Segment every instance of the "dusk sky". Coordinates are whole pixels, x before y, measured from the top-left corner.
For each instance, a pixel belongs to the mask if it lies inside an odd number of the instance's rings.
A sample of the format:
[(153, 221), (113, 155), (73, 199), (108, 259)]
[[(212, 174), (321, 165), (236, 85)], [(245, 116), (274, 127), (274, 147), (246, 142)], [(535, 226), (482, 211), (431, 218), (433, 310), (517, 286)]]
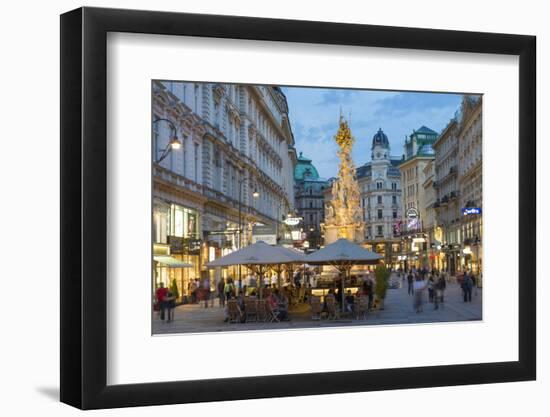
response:
[(424, 125), (439, 133), (454, 115), (460, 104), (462, 96), (457, 94), (427, 93), (415, 93), (390, 91), (351, 90), (310, 88), (283, 87), (289, 106), (289, 116), (296, 144), (296, 150), (312, 160), (322, 178), (336, 177), (338, 167), (337, 146), (333, 138), (337, 131), (340, 109), (347, 119), (351, 112), (351, 131), (355, 138), (353, 157), (357, 167), (370, 160), (370, 148), (374, 134), (381, 128), (389, 138), (391, 147), (391, 155), (400, 158), (403, 153), (403, 144), (406, 136)]

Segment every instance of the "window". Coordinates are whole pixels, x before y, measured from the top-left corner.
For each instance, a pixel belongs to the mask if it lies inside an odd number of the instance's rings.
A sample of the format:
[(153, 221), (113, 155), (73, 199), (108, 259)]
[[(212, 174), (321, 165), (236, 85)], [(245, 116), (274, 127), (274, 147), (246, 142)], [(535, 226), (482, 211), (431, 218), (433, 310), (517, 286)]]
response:
[(199, 114), (198, 108), (199, 92), (199, 85), (197, 84), (195, 84), (194, 97), (194, 109), (195, 113)]
[(216, 128), (219, 128), (220, 122), (219, 123), (220, 113), (220, 106), (218, 102), (214, 102), (214, 123), (213, 123)]
[(397, 197), (398, 196), (394, 195), (392, 197), (392, 204), (397, 204)]
[(382, 188), (382, 182), (377, 182), (376, 185), (377, 190), (383, 189)]
[[(155, 123), (153, 123), (153, 130), (154, 150), (154, 154), (155, 160), (157, 160), (159, 156), (159, 150), (160, 148), (158, 143), (159, 137), (159, 122)], [(156, 115), (154, 115), (153, 120), (157, 120), (159, 117)]]
[(196, 143), (194, 145), (194, 181), (197, 182), (198, 182), (198, 178), (199, 158), (199, 145), (200, 144)]
[(393, 212), (393, 219), (397, 219), (397, 212), (395, 209)]
[(313, 221), (314, 215), (312, 214), (311, 213), (309, 217), (310, 219), (310, 223), (313, 223), (314, 219)]
[(230, 142), (232, 143), (233, 141), (233, 131), (234, 133), (233, 121), (230, 116), (229, 118), (228, 116), (229, 127), (227, 136)]
[(379, 225), (379, 227), (378, 225), (376, 229), (377, 231), (377, 236), (383, 236), (383, 226)]
[(377, 204), (382, 204), (382, 196), (377, 196)]
[(383, 217), (383, 212), (380, 208), (378, 211), (377, 209), (377, 217), (378, 219), (382, 219)]
[(311, 200), (309, 203), (309, 208), (313, 208), (313, 203)]
[(397, 185), (394, 181), (392, 184), (392, 190), (397, 190)]

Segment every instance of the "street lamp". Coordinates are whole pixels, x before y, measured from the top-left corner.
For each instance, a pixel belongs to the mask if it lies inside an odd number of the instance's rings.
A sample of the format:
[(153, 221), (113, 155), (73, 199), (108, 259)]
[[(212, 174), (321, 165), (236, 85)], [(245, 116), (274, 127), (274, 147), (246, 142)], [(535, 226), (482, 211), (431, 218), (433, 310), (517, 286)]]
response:
[[(238, 223), (239, 221), (238, 228), (238, 249), (241, 249), (242, 245), (242, 204), (242, 186), (244, 182), (245, 178), (243, 176), (238, 182), (239, 189), (238, 196)], [(241, 265), (239, 265), (239, 292), (242, 291), (242, 274)], [(258, 198), (260, 195), (256, 188), (251, 195), (255, 198)]]
[(177, 135), (177, 128), (171, 120), (164, 118), (159, 118), (155, 120), (154, 119), (153, 124), (163, 121), (167, 122), (170, 126), (172, 132), (170, 141), (162, 152), (160, 156), (155, 155), (156, 163), (159, 163), (167, 157), (174, 148), (176, 150), (181, 148), (182, 144)]

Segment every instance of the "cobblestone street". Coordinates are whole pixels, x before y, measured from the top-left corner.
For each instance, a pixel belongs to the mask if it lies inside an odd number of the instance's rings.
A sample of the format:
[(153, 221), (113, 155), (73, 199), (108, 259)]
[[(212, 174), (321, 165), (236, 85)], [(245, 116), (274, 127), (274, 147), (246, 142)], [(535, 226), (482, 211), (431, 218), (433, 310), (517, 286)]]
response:
[(388, 290), (384, 309), (370, 312), (365, 320), (356, 320), (349, 318), (345, 318), (334, 320), (311, 320), (309, 307), (304, 304), (296, 306), (289, 311), (290, 321), (277, 323), (254, 322), (250, 323), (225, 323), (223, 310), (216, 299), (213, 307), (204, 308), (204, 303), (178, 306), (175, 310), (174, 321), (169, 323), (163, 323), (156, 312), (153, 316), (153, 334), (215, 332), (251, 330), (267, 330), (330, 327), (361, 325), (381, 325), (427, 323), (482, 320), (482, 289), (474, 289), (471, 303), (463, 303), (461, 288), (455, 283), (448, 284), (445, 294), (445, 301), (438, 310), (434, 310), (434, 304), (428, 303), (426, 294), (423, 311), (417, 314), (413, 309), (413, 297), (407, 294), (406, 283), (401, 288)]

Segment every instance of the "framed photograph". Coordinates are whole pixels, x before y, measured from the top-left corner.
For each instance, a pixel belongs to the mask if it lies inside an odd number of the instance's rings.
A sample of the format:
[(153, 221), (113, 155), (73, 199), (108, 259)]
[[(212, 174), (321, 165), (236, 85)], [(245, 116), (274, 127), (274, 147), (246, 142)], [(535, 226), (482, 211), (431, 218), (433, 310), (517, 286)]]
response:
[(532, 380), (536, 378), (536, 254), (535, 38), (531, 36), (242, 17), (92, 8), (82, 8), (61, 15), (61, 401), (82, 409), (184, 403)]

